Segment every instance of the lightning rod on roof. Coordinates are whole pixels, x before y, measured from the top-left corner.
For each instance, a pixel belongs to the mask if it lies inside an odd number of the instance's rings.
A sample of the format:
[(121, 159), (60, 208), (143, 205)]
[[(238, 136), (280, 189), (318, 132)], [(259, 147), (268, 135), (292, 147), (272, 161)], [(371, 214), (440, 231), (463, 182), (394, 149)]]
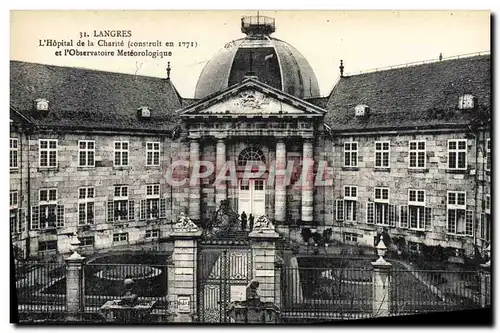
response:
[(170, 63), (169, 61), (167, 64), (166, 72), (167, 70), (167, 79), (170, 79), (170, 74), (171, 70)]

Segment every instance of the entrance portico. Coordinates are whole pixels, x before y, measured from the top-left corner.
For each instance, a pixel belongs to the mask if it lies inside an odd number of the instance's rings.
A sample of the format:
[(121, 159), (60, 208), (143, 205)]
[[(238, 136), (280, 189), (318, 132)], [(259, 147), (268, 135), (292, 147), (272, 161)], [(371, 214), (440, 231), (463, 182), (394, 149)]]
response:
[[(240, 85), (231, 87), (214, 96), (199, 101), (180, 111), (188, 132), (190, 143), (190, 163), (191, 167), (204, 156), (213, 158), (208, 151), (215, 152), (214, 164), (215, 176), (208, 181), (200, 181), (192, 182), (189, 191), (189, 216), (196, 221), (200, 221), (208, 210), (217, 208), (221, 200), (229, 199), (233, 210), (241, 214), (244, 210), (246, 215), (253, 214), (255, 218), (265, 214), (279, 225), (286, 225), (289, 218), (289, 205), (293, 205), (302, 215), (297, 219), (308, 225), (313, 225), (313, 191), (312, 184), (305, 185), (299, 179), (291, 177), (292, 170), (302, 170), (307, 164), (308, 175), (300, 175), (307, 180), (312, 172), (315, 130), (322, 122), (325, 110), (269, 86), (252, 78), (247, 78)], [(294, 147), (294, 154), (300, 156), (300, 165), (290, 160), (290, 147)], [(213, 179), (222, 175), (224, 179)]]

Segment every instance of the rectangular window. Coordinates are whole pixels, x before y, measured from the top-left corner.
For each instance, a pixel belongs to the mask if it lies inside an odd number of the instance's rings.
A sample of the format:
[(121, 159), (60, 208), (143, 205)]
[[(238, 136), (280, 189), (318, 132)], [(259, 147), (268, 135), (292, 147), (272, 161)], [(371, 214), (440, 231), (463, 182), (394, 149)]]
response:
[[(40, 189), (39, 192), (39, 204), (34, 210), (32, 207), (32, 228), (34, 229), (38, 228), (44, 229), (64, 226), (64, 205), (58, 205), (57, 193), (57, 189)], [(39, 216), (33, 216), (33, 214), (37, 214)]]
[(369, 224), (374, 224), (374, 207), (375, 203), (373, 202), (367, 202), (366, 209), (366, 223)]
[(414, 169), (425, 169), (426, 165), (426, 142), (419, 140), (413, 140), (409, 142), (409, 168)]
[(400, 228), (408, 228), (408, 206), (404, 205), (405, 206), (400, 206), (399, 225)]
[(487, 139), (486, 144), (486, 170), (489, 171), (491, 170), (491, 139)]
[(10, 207), (13, 208), (17, 208), (18, 206), (18, 191), (10, 191)]
[(95, 242), (95, 240), (94, 236), (89, 236), (85, 237), (80, 237), (78, 238), (80, 242), (80, 246), (85, 247), (93, 247)]
[(129, 152), (129, 143), (126, 141), (117, 141), (115, 142), (114, 143), (114, 166), (128, 166), (129, 164), (128, 158)]
[(473, 211), (466, 210), (466, 192), (449, 191), (447, 201), (447, 232), (451, 234), (463, 235), (472, 236), (473, 232), (473, 224), (474, 216)]
[(14, 169), (18, 168), (18, 139), (16, 138), (10, 138), (10, 156), (9, 161), (10, 165), (10, 169)]
[(19, 218), (18, 199), (18, 191), (10, 191), (10, 220), (11, 232), (20, 232)]
[(146, 218), (149, 219), (155, 219), (159, 217), (159, 212), (160, 190), (160, 186), (159, 184), (156, 184), (152, 185), (147, 185), (146, 190), (146, 205), (147, 203), (146, 211)]
[(160, 143), (158, 142), (147, 142), (146, 145), (146, 165), (149, 166), (159, 166), (160, 164)]
[(38, 244), (38, 251), (40, 252), (53, 251), (57, 251), (57, 241), (40, 241)]
[(357, 239), (358, 235), (354, 233), (350, 233), (346, 232), (344, 236), (345, 243), (346, 242), (352, 242), (357, 243), (358, 240)]
[(242, 179), (240, 183), (240, 190), (249, 191), (250, 189), (248, 180)]
[(491, 210), (491, 197), (490, 195), (486, 195), (485, 198), (485, 212), (489, 214), (490, 214)]
[(160, 232), (160, 230), (158, 229), (155, 229), (151, 230), (146, 230), (146, 236), (144, 237), (149, 238), (155, 239), (159, 238)]
[(79, 189), (78, 205), (79, 225), (94, 224), (94, 206), (95, 208), (94, 199), (95, 196), (93, 187), (83, 187)]
[(128, 233), (117, 233), (113, 234), (113, 242), (118, 243), (128, 242)]
[(57, 161), (58, 157), (57, 152), (57, 140), (53, 139), (40, 139), (39, 142), (39, 166), (42, 168), (50, 168), (57, 167)]
[(345, 221), (351, 222), (355, 222), (357, 219), (357, 203), (358, 205), (357, 199), (358, 201), (357, 194), (357, 186), (344, 186), (344, 217)]
[(448, 140), (448, 168), (455, 170), (465, 170), (467, 165), (467, 140), (462, 139), (460, 140)]
[(491, 215), (488, 213), (484, 213), (482, 214), (481, 215), (481, 223), (480, 227), (481, 229), (480, 238), (488, 242), (490, 242), (491, 238)]
[(490, 195), (486, 195), (485, 200), (485, 207), (484, 212), (481, 216), (481, 223), (480, 229), (481, 227), (480, 237), (488, 242), (490, 242), (491, 238), (491, 197)]
[(358, 143), (356, 142), (348, 142), (344, 143), (344, 166), (347, 167), (357, 167), (358, 165)]
[(389, 189), (387, 188), (375, 188), (375, 202), (389, 202)]
[(379, 142), (375, 142), (375, 167), (378, 168), (389, 168), (390, 166), (390, 142), (388, 141), (377, 141)]
[(112, 202), (108, 202), (108, 221), (123, 221), (130, 220), (134, 219), (134, 202), (128, 200), (128, 186), (123, 186), (119, 185), (114, 187), (114, 197)]
[(411, 229), (415, 229), (424, 230), (426, 225), (425, 220), (426, 222), (425, 197), (425, 190), (416, 190), (410, 189), (408, 192), (408, 212), (409, 224)]
[(95, 165), (95, 141), (89, 140), (80, 140), (78, 144), (79, 144), (79, 166), (82, 167), (94, 167)]
[(388, 226), (395, 226), (395, 209), (394, 205), (389, 204), (389, 188), (375, 188), (374, 211), (374, 220), (375, 224), (379, 225)]

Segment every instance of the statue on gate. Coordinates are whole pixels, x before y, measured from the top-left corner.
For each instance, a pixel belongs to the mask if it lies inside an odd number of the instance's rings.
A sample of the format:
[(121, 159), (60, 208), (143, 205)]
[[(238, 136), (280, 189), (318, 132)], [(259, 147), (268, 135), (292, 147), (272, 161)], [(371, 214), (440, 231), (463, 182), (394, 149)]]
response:
[(229, 236), (237, 234), (241, 228), (241, 224), (239, 219), (239, 215), (234, 211), (231, 208), (229, 200), (225, 199), (220, 201), (220, 205), (213, 216), (206, 229), (206, 235), (210, 237), (219, 236)]
[(275, 228), (271, 221), (267, 216), (263, 215), (256, 220), (256, 221), (253, 227), (253, 232), (257, 232), (259, 233), (273, 231), (275, 230)]
[(174, 226), (174, 230), (176, 231), (185, 232), (194, 232), (198, 231), (198, 226), (187, 216), (182, 212), (181, 211), (178, 221)]

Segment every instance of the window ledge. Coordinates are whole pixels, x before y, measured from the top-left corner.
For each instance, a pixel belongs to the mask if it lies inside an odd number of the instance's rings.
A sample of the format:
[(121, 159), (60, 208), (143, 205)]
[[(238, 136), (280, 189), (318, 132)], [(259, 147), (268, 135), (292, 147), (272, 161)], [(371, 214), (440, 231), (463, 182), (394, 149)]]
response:
[(39, 172), (44, 172), (57, 171), (55, 172), (59, 171), (59, 167), (38, 167), (37, 170)]
[(95, 170), (95, 166), (79, 166), (78, 165), (77, 170), (80, 171)]
[(419, 229), (407, 228), (407, 230), (418, 235), (418, 234), (422, 234), (422, 235), (430, 231), (431, 230)]
[(113, 223), (113, 227), (118, 228), (126, 228), (128, 227), (130, 223), (134, 222), (132, 221), (125, 221), (121, 222), (123, 221), (117, 222), (119, 221), (114, 221)]
[(457, 238), (462, 239), (466, 237), (473, 237), (472, 235), (462, 234), (450, 233), (446, 233), (446, 236), (452, 238)]
[(160, 168), (160, 165), (145, 165), (145, 168), (148, 169), (156, 169)]
[(18, 173), (19, 172), (19, 168), (18, 167), (16, 168), (10, 168), (10, 173)]
[(359, 167), (355, 167), (343, 166), (342, 169), (342, 171), (359, 171)]
[(446, 173), (455, 174), (468, 174), (469, 170), (467, 169), (446, 169), (445, 171)]
[(129, 166), (113, 166), (113, 169), (116, 170), (121, 171), (125, 170), (129, 170), (132, 168)]
[(386, 168), (382, 167), (375, 167), (374, 170), (376, 172), (389, 172), (391, 171), (390, 167)]
[(429, 171), (429, 169), (427, 168), (408, 168), (408, 173), (428, 173)]

